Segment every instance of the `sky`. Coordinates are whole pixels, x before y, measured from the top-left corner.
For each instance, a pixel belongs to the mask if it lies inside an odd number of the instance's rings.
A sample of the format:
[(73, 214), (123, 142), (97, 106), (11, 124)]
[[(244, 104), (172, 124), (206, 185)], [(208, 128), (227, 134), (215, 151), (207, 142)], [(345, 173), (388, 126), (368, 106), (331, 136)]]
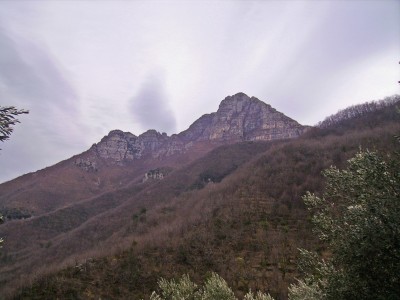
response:
[(139, 0), (111, 1), (58, 0), (54, 1), (12, 1), (0, 0), (0, 106), (16, 106), (30, 111), (29, 115), (22, 115), (10, 139), (0, 145), (0, 182), (49, 166), (86, 150), (113, 129), (120, 129), (138, 135), (149, 129), (172, 134), (181, 132), (202, 115), (216, 111), (220, 102), (227, 96), (242, 92), (256, 97), (304, 125), (313, 125), (339, 110), (351, 105), (379, 99), (400, 93), (400, 0), (274, 1), (144, 1)]

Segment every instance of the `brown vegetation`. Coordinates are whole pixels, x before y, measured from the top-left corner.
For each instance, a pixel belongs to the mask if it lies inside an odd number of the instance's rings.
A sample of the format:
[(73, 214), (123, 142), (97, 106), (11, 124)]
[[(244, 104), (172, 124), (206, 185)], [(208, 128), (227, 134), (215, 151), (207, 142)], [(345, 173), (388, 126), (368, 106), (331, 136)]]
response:
[[(201, 282), (212, 270), (224, 277), (237, 294), (242, 294), (250, 288), (266, 291), (278, 299), (287, 299), (287, 287), (299, 274), (296, 269), (297, 248), (313, 248), (324, 252), (324, 247), (315, 241), (301, 197), (308, 190), (318, 192), (324, 186), (320, 172), (331, 165), (342, 166), (360, 147), (388, 151), (395, 147), (394, 135), (400, 130), (399, 119), (392, 105), (357, 119), (354, 123), (350, 119), (332, 127), (312, 129), (297, 140), (227, 145), (217, 148), (200, 158), (182, 166), (176, 165), (164, 180), (143, 183), (133, 180), (121, 188), (94, 196), (34, 218), (9, 222), (0, 227), (0, 234), (6, 237), (6, 246), (1, 255), (2, 262), (0, 270), (3, 292), (13, 293), (20, 285), (25, 287), (15, 294), (17, 299), (67, 299), (122, 298), (139, 299), (155, 288), (157, 279), (161, 276), (172, 278), (187, 273), (196, 281)], [(27, 285), (33, 278), (40, 278)], [(47, 265), (39, 271), (41, 265)]]

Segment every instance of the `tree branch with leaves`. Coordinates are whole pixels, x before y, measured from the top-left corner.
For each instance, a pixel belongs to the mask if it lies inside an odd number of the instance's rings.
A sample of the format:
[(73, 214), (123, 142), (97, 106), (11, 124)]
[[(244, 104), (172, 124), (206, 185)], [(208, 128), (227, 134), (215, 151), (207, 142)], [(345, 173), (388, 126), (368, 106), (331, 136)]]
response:
[(361, 151), (354, 158), (350, 159), (348, 167), (342, 171), (333, 166), (325, 171), (326, 183), (324, 194), (320, 197), (314, 194), (308, 193), (304, 198), (305, 203), (312, 214), (315, 231), (331, 253), (330, 257), (323, 259), (316, 253), (305, 250), (301, 250), (302, 261), (299, 267), (305, 272), (305, 278), (289, 288), (289, 300), (312, 299), (400, 299), (400, 158), (398, 153), (383, 156), (375, 152)]
[(29, 112), (28, 110), (20, 109), (18, 109), (13, 106), (0, 106), (0, 141), (4, 142), (5, 140), (9, 139), (10, 136), (13, 131), (13, 126), (20, 122), (17, 118), (18, 115), (24, 114), (28, 114)]
[[(16, 123), (20, 123), (20, 122), (17, 118), (18, 115), (24, 114), (28, 114), (29, 112), (28, 110), (20, 109), (18, 109), (13, 106), (0, 106), (0, 141), (3, 142), (7, 140), (10, 136), (13, 131), (13, 127)], [(4, 222), (3, 216), (0, 213), (0, 224)], [(0, 238), (0, 248), (2, 247), (3, 239), (4, 238)]]

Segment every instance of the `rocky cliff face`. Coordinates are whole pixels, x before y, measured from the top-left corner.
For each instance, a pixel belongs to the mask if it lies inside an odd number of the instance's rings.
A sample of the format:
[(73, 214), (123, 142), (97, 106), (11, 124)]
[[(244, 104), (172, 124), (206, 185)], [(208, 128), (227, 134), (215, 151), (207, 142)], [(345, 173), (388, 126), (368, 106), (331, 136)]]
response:
[(298, 137), (304, 132), (306, 128), (255, 97), (249, 97), (242, 92), (235, 95), (226, 97), (221, 103), (217, 112), (204, 115), (192, 124), (187, 130), (169, 137), (154, 130), (150, 130), (138, 136), (118, 130), (112, 131), (97, 144), (92, 147), (93, 152), (100, 158), (116, 164), (122, 164), (145, 157), (160, 158), (182, 153), (191, 147), (194, 143), (203, 141), (218, 142), (232, 142), (281, 139)]
[(212, 140), (225, 141), (243, 141), (268, 140), (290, 138), (296, 137), (303, 133), (305, 128), (301, 125), (263, 102), (254, 97), (249, 97), (243, 93), (239, 93), (235, 95), (226, 97), (221, 103), (217, 112), (202, 117), (192, 124), (189, 129), (179, 134), (182, 139), (188, 141)]
[(110, 160), (118, 164), (121, 164), (125, 161), (132, 161), (130, 160), (140, 159), (145, 156), (151, 156), (157, 152), (170, 138), (164, 133), (162, 134), (154, 130), (149, 130), (138, 136), (138, 137), (129, 132), (125, 132), (118, 130), (113, 130), (97, 144), (95, 144), (92, 148), (99, 158)]

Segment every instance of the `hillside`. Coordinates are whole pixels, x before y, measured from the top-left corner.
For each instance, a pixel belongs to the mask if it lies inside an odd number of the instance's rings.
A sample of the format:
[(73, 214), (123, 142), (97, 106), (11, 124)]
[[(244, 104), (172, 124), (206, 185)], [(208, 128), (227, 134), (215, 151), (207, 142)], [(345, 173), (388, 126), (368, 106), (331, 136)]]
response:
[(114, 247), (126, 248), (127, 243), (137, 235), (137, 226), (146, 232), (149, 228), (137, 221), (143, 219), (143, 210), (149, 213), (164, 203), (200, 191), (212, 184), (217, 184), (245, 163), (272, 145), (265, 141), (282, 140), (297, 137), (308, 129), (258, 99), (241, 93), (224, 98), (217, 112), (201, 117), (182, 133), (170, 136), (151, 129), (138, 136), (118, 130), (113, 130), (98, 143), (85, 152), (45, 169), (18, 178), (0, 185), (0, 208), (7, 221), (0, 228), (0, 234), (6, 241), (1, 258), (3, 262), (0, 271), (2, 291), (12, 290), (26, 275), (59, 268), (65, 263), (96, 253), (110, 253)]
[[(20, 284), (25, 285), (32, 273), (43, 274), (60, 269), (64, 265), (71, 266), (52, 275), (46, 275), (18, 294), (23, 298), (122, 298), (139, 299), (155, 288), (157, 279), (161, 276), (169, 278), (188, 273), (198, 282), (211, 271), (216, 271), (225, 278), (239, 295), (250, 288), (268, 291), (278, 299), (287, 299), (287, 286), (299, 275), (296, 270), (297, 248), (304, 247), (325, 250), (314, 239), (301, 198), (305, 191), (319, 191), (323, 186), (320, 172), (331, 165), (344, 166), (346, 162), (360, 147), (379, 150), (385, 152), (396, 148), (393, 136), (399, 132), (399, 116), (395, 111), (393, 104), (380, 110), (337, 123), (334, 127), (312, 129), (298, 139), (266, 142), (244, 142), (221, 146), (188, 164), (173, 170), (162, 180), (151, 178), (144, 183), (131, 185), (30, 220), (20, 221), (18, 228), (13, 221), (1, 226), (26, 238), (14, 241), (10, 239), (2, 257), (2, 277), (12, 279), (3, 285), (4, 292), (11, 291)], [(19, 253), (8, 250), (20, 248)]]
[(141, 178), (149, 170), (163, 167), (174, 168), (182, 166), (205, 154), (217, 146), (243, 141), (270, 140), (292, 138), (297, 137), (308, 129), (254, 97), (249, 97), (242, 93), (227, 97), (222, 101), (217, 112), (202, 116), (183, 132), (170, 136), (153, 130), (149, 130), (137, 136), (129, 132), (123, 132), (119, 130), (113, 130), (98, 143), (93, 145), (89, 150), (48, 168), (26, 175), (0, 185), (0, 211), (10, 218), (22, 218), (32, 216), (36, 216), (56, 210), (67, 205), (112, 191), (133, 183)]

